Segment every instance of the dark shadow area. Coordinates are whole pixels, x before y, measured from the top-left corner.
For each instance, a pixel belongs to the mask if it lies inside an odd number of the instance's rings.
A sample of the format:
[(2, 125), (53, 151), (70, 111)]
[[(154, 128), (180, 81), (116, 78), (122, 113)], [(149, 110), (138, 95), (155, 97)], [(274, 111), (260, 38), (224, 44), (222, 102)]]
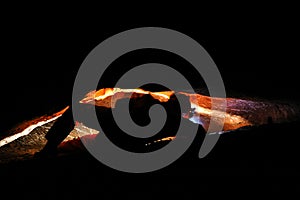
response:
[[(39, 159), (22, 162), (11, 163), (0, 167), (0, 175), (2, 182), (11, 187), (14, 179), (19, 181), (13, 185), (19, 187), (26, 191), (33, 187), (47, 193), (54, 190), (61, 192), (67, 190), (71, 190), (79, 187), (81, 191), (95, 193), (99, 190), (106, 194), (111, 194), (111, 192), (127, 192), (131, 190), (134, 185), (136, 191), (137, 190), (145, 192), (151, 190), (151, 186), (155, 187), (154, 192), (161, 191), (172, 190), (177, 186), (184, 190), (177, 192), (193, 191), (199, 187), (203, 190), (208, 191), (216, 190), (206, 184), (215, 184), (215, 180), (221, 185), (219, 191), (226, 191), (234, 185), (235, 189), (244, 190), (248, 191), (249, 187), (255, 180), (258, 181), (251, 189), (265, 191), (271, 188), (275, 185), (280, 186), (281, 190), (288, 189), (289, 192), (298, 188), (297, 184), (290, 182), (276, 182), (276, 178), (295, 178), (300, 176), (298, 157), (299, 147), (298, 143), (299, 139), (299, 122), (285, 124), (271, 124), (259, 127), (245, 128), (221, 135), (220, 139), (213, 150), (204, 159), (199, 159), (197, 156), (204, 135), (200, 127), (196, 138), (191, 147), (181, 158), (165, 168), (151, 173), (141, 174), (130, 174), (117, 171), (102, 164), (87, 152), (83, 151), (55, 158)], [(131, 184), (125, 184), (130, 180)], [(245, 184), (243, 185), (237, 184), (237, 182)]]

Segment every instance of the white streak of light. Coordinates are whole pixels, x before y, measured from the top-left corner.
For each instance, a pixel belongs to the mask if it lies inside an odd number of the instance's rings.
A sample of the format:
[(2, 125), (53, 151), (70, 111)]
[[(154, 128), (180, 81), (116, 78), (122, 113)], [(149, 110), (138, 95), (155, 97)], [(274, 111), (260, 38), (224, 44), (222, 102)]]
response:
[[(222, 119), (224, 118), (226, 120), (233, 124), (237, 124), (241, 122), (244, 122), (248, 124), (252, 124), (250, 122), (241, 116), (237, 115), (233, 115), (222, 111), (217, 110), (213, 110), (199, 106), (193, 103), (191, 103), (191, 108), (195, 108), (195, 112), (201, 114), (205, 114), (211, 116), (218, 117)], [(198, 121), (194, 119), (190, 120), (194, 122), (194, 123), (198, 123), (193, 121)]]
[(23, 136), (27, 135), (33, 130), (37, 127), (41, 126), (45, 124), (55, 120), (61, 116), (62, 115), (57, 115), (59, 116), (56, 116), (50, 119), (43, 121), (41, 121), (35, 124), (31, 125), (25, 129), (21, 132), (5, 138), (4, 139), (0, 141), (0, 147), (9, 143)]

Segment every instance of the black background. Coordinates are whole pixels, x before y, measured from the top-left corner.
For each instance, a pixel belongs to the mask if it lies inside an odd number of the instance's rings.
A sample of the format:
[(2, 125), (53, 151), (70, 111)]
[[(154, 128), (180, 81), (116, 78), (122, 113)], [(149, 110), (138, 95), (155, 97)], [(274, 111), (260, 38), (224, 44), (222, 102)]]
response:
[(39, 11), (40, 12), (12, 13), (6, 15), (2, 24), (1, 51), (2, 56), (1, 63), (1, 121), (6, 124), (13, 123), (20, 118), (44, 113), (56, 106), (61, 107), (68, 104), (74, 79), (81, 64), (90, 51), (106, 38), (123, 31), (133, 28), (148, 26), (155, 26), (169, 28), (185, 33), (200, 43), (212, 57), (221, 72), (227, 91), (233, 91), (244, 94), (272, 98), (298, 98), (298, 80), (297, 65), (298, 33), (296, 19), (292, 12), (286, 14), (262, 12), (248, 13), (239, 12), (230, 16), (217, 16), (213, 18), (196, 14), (191, 16), (181, 15), (168, 16), (168, 18), (156, 15), (136, 16), (125, 18), (113, 18), (109, 12), (105, 14), (97, 16), (70, 15), (63, 12)]
[[(277, 8), (256, 6), (248, 9), (244, 7), (230, 10), (224, 8), (222, 13), (214, 9), (204, 13), (208, 8), (196, 5), (194, 9), (181, 7), (174, 12), (172, 5), (158, 13), (157, 8), (145, 12), (145, 7), (129, 10), (124, 8), (122, 13), (114, 7), (110, 9), (102, 5), (92, 11), (83, 9), (73, 10), (69, 7), (61, 9), (57, 5), (57, 9), (34, 8), (30, 9), (14, 6), (1, 15), (1, 77), (0, 81), (1, 91), (1, 111), (0, 126), (1, 130), (30, 117), (43, 114), (54, 107), (63, 107), (69, 103), (73, 82), (78, 69), (85, 58), (92, 49), (105, 39), (120, 32), (133, 28), (148, 26), (155, 26), (169, 28), (182, 32), (199, 42), (213, 58), (220, 71), (228, 91), (234, 91), (238, 93), (269, 98), (284, 98), (294, 100), (299, 100), (297, 69), (299, 65), (298, 57), (299, 39), (298, 22), (296, 14), (292, 8), (283, 8), (281, 4)], [(208, 182), (219, 187), (223, 187), (209, 177)], [(211, 188), (206, 179), (201, 184), (207, 188)], [(114, 186), (114, 179), (110, 179), (109, 186)], [(265, 187), (264, 182), (259, 182), (263, 191)], [(280, 184), (271, 189), (278, 190), (282, 184)], [(240, 190), (244, 185), (234, 184), (239, 186)], [(108, 188), (112, 193), (115, 188)], [(226, 185), (227, 179), (221, 182)], [(177, 187), (174, 183), (171, 190)], [(77, 172), (74, 167), (72, 172)], [(70, 180), (65, 180), (67, 185)], [(42, 175), (39, 180), (43, 179)]]

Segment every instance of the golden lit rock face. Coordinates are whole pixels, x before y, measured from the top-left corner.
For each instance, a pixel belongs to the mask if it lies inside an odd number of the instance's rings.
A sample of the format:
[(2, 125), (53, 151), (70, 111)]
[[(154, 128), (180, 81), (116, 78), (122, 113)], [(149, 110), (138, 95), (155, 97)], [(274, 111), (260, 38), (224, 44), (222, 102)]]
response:
[(5, 145), (19, 138), (29, 134), (29, 133), (37, 127), (41, 126), (45, 124), (55, 120), (61, 116), (68, 108), (69, 110), (69, 106), (67, 106), (67, 107), (53, 114), (49, 115), (45, 115), (22, 123), (11, 130), (10, 129), (10, 134), (3, 138), (0, 138), (0, 147)]
[[(214, 118), (215, 122), (221, 125), (223, 122), (223, 131), (233, 130), (245, 126), (249, 126), (253, 124), (241, 115), (231, 113), (227, 105), (232, 103), (233, 98), (225, 98), (227, 99), (219, 98), (214, 98), (198, 94), (194, 94), (183, 92), (178, 93), (188, 97), (191, 104), (191, 107), (194, 111), (194, 115), (190, 119), (188, 115), (183, 115), (184, 118), (188, 118), (195, 123), (201, 124), (207, 131), (212, 115)], [(226, 103), (226, 111), (225, 113), (222, 105)], [(212, 109), (212, 100), (214, 103), (214, 109)]]
[[(207, 132), (211, 120), (214, 119), (216, 123), (223, 124), (223, 131), (235, 130), (241, 127), (250, 126), (254, 126), (271, 123), (278, 123), (289, 122), (299, 120), (300, 112), (300, 108), (299, 104), (294, 104), (290, 102), (267, 101), (257, 100), (257, 101), (245, 99), (233, 98), (228, 98), (224, 99), (211, 97), (199, 94), (183, 92), (168, 91), (154, 92), (147, 91), (140, 89), (103, 88), (97, 91), (91, 91), (79, 102), (82, 104), (90, 104), (110, 108), (115, 108), (117, 101), (126, 98), (136, 99), (147, 95), (154, 99), (162, 103), (171, 102), (176, 98), (174, 96), (186, 98), (188, 104), (190, 104), (186, 110), (182, 110), (182, 117), (192, 123), (201, 124)], [(69, 107), (66, 108), (53, 114), (45, 115), (21, 124), (9, 132), (9, 134), (3, 135), (0, 139), (0, 147), (18, 138), (28, 134), (36, 127), (41, 126), (60, 117)], [(93, 130), (89, 127), (79, 126), (78, 122), (74, 130), (74, 137), (78, 137), (95, 134), (98, 130)], [(222, 107), (225, 99), (226, 105), (226, 113)], [(150, 103), (146, 101), (133, 101), (140, 103)], [(172, 136), (165, 139), (170, 140), (174, 139)], [(214, 107), (212, 110), (212, 102), (214, 102)], [(134, 108), (138, 110), (140, 105)]]
[(167, 102), (174, 93), (173, 91), (153, 92), (146, 91), (141, 89), (130, 89), (110, 88), (104, 88), (97, 91), (92, 91), (87, 94), (79, 103), (92, 104), (97, 106), (101, 106), (109, 108), (114, 108), (117, 101), (117, 100), (125, 98), (137, 98), (147, 94), (152, 96), (155, 99), (160, 101), (161, 102)]
[[(85, 104), (92, 104), (98, 106), (103, 106), (109, 108), (114, 108), (118, 100), (125, 98), (137, 98), (146, 95), (151, 95), (151, 97), (162, 102), (167, 102), (171, 100), (173, 95), (187, 97), (190, 103), (190, 110), (182, 111), (182, 117), (189, 120), (194, 123), (201, 124), (207, 131), (212, 117), (214, 117), (215, 122), (220, 124), (224, 121), (223, 131), (235, 130), (241, 127), (248, 126), (266, 124), (271, 122), (278, 123), (291, 120), (296, 117), (298, 117), (299, 109), (289, 105), (271, 102), (269, 101), (257, 101), (233, 98), (216, 98), (193, 93), (169, 91), (155, 92), (146, 91), (141, 89), (132, 89), (110, 88), (104, 88), (97, 91), (93, 91), (88, 94), (79, 102)], [(226, 103), (226, 112), (223, 111), (222, 106), (224, 103), (224, 99)], [(212, 100), (214, 103), (214, 109), (212, 109)]]

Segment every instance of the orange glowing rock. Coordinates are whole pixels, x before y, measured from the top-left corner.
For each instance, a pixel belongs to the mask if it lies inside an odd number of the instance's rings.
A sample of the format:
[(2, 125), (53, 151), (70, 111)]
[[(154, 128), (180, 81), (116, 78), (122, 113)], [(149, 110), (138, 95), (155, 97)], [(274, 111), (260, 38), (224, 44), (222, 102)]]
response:
[(190, 103), (190, 109), (194, 111), (192, 113), (188, 110), (182, 112), (182, 117), (200, 125), (201, 124), (207, 131), (212, 118), (216, 124), (223, 125), (223, 131), (234, 130), (246, 126), (259, 125), (269, 123), (269, 119), (271, 118), (273, 122), (278, 123), (293, 119), (299, 113), (298, 108), (289, 105), (281, 104), (277, 104), (270, 101), (255, 101), (243, 99), (231, 98), (217, 98), (194, 93), (169, 91), (155, 92), (146, 91), (141, 89), (132, 89), (110, 88), (104, 88), (97, 91), (93, 91), (87, 94), (79, 103), (84, 103), (93, 104), (97, 106), (103, 106), (109, 108), (114, 108), (118, 99), (129, 98), (136, 98), (145, 95), (150, 95), (155, 99), (161, 102), (168, 102), (173, 95), (183, 96), (188, 98)]
[(135, 98), (140, 97), (146, 94), (147, 94), (151, 95), (154, 99), (158, 100), (161, 102), (167, 102), (174, 93), (173, 91), (153, 92), (147, 91), (140, 89), (130, 89), (110, 88), (104, 88), (97, 91), (92, 91), (87, 94), (79, 103), (92, 104), (97, 106), (101, 106), (109, 108), (114, 108), (117, 101), (117, 100), (125, 98)]
[[(232, 98), (217, 98), (193, 93), (169, 91), (153, 92), (147, 91), (140, 89), (103, 88), (99, 90), (90, 92), (78, 103), (85, 104), (91, 104), (97, 106), (101, 106), (109, 108), (115, 108), (117, 100), (127, 98), (138, 98), (148, 94), (154, 99), (164, 103), (170, 101), (174, 95), (186, 97), (190, 105), (190, 110), (182, 111), (182, 117), (194, 123), (200, 124), (207, 131), (212, 119), (216, 123), (223, 126), (223, 131), (228, 131), (237, 129), (241, 127), (266, 124), (269, 123), (281, 123), (295, 120), (299, 120), (300, 109), (298, 104), (294, 104), (268, 101), (256, 101), (244, 99)], [(69, 107), (50, 115), (45, 115), (23, 123), (14, 130), (11, 131), (10, 134), (5, 137), (0, 138), (0, 147), (20, 137), (30, 133), (34, 128), (59, 118)], [(86, 134), (83, 129), (79, 127), (77, 122), (76, 126), (79, 131), (83, 131), (82, 135)], [(88, 131), (87, 130), (88, 134), (96, 132)], [(175, 138), (166, 138), (170, 140)], [(225, 103), (225, 109), (224, 109), (224, 101)]]
[[(182, 92), (169, 91), (155, 92), (146, 91), (141, 89), (132, 89), (110, 88), (104, 88), (97, 91), (92, 91), (87, 94), (79, 103), (84, 103), (93, 104), (97, 106), (103, 106), (109, 108), (115, 108), (116, 103), (119, 99), (128, 98), (135, 98), (140, 97), (144, 95), (151, 95), (155, 99), (161, 102), (168, 102), (173, 95), (182, 95), (189, 98), (190, 104), (191, 109), (195, 109), (192, 115), (188, 115), (184, 112), (182, 116), (187, 119), (195, 123), (201, 124), (205, 130), (209, 130), (208, 129), (212, 115), (215, 121), (220, 124), (224, 122), (224, 126), (223, 130), (232, 130), (244, 126), (253, 125), (249, 121), (238, 115), (225, 112), (221, 108), (224, 103), (224, 99), (218, 98), (212, 98), (204, 95)], [(214, 110), (211, 109), (212, 105), (212, 99), (214, 102)]]
[(50, 115), (46, 115), (24, 122), (11, 130), (10, 131), (10, 135), (9, 135), (1, 140), (0, 141), (0, 147), (9, 143), (19, 138), (29, 134), (29, 133), (37, 127), (41, 126), (45, 124), (55, 120), (61, 116), (62, 116), (65, 111), (69, 109), (69, 106), (68, 106), (63, 109), (55, 113)]

